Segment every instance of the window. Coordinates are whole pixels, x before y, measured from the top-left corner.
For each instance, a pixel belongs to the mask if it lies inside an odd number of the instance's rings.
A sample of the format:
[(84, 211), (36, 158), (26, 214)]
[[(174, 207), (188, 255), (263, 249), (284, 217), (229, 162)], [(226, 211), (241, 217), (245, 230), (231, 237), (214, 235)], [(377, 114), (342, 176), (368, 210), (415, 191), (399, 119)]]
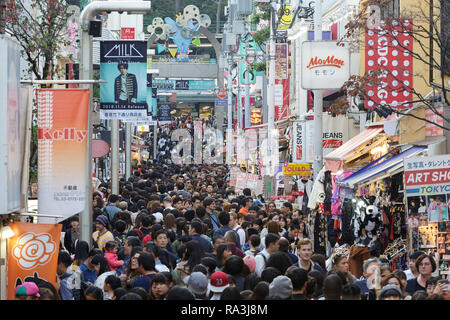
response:
[(400, 16), (400, 0), (389, 0), (381, 6), (381, 15), (382, 19), (393, 18), (399, 18)]

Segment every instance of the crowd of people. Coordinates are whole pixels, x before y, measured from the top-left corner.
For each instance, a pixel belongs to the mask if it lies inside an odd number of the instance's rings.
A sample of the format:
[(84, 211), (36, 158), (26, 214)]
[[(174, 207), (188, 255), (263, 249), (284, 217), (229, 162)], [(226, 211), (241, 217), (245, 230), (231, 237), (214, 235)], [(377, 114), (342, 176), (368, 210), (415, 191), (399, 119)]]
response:
[(231, 186), (228, 168), (219, 165), (203, 166), (180, 166), (157, 162), (141, 162), (128, 180), (120, 179), (119, 194), (112, 194), (109, 183), (102, 183), (95, 188), (93, 195), (93, 222), (92, 246), (80, 239), (77, 215), (63, 223), (64, 238), (59, 252), (56, 287), (49, 283), (24, 282), (16, 288), (16, 299), (69, 300), (372, 300), (449, 300), (448, 283), (432, 275), (436, 268), (435, 259), (422, 252), (414, 252), (409, 255), (409, 270), (394, 270), (388, 261), (375, 257), (365, 260), (362, 266), (362, 276), (357, 278), (350, 270), (348, 256), (341, 254), (327, 256), (314, 252), (306, 211), (295, 210), (290, 202), (286, 202), (280, 207), (247, 189), (237, 194)]

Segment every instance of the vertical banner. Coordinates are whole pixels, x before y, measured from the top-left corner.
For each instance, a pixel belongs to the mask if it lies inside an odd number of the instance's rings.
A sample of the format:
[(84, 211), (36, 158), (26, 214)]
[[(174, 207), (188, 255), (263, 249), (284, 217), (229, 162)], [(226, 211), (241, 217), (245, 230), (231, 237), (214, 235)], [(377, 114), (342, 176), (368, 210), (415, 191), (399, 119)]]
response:
[[(304, 137), (305, 125), (305, 121), (294, 121), (293, 124), (293, 138), (292, 153), (293, 159), (291, 160), (295, 163), (299, 163), (302, 162), (305, 157), (303, 150), (305, 141)], [(305, 146), (306, 148), (306, 143)]]
[(413, 64), (412, 53), (414, 40), (412, 34), (412, 21), (407, 19), (394, 19), (391, 23), (382, 25), (377, 29), (368, 29), (365, 35), (365, 69), (368, 74), (375, 70), (381, 70), (385, 73), (379, 76), (378, 83), (366, 86), (366, 91), (365, 108), (374, 108), (380, 105), (388, 105), (394, 108), (406, 108), (411, 107), (411, 103), (405, 103), (413, 100), (412, 92), (413, 82)]
[(279, 120), (284, 118), (288, 116), (289, 104), (289, 79), (275, 79), (275, 110), (274, 114), (275, 120)]
[(100, 78), (108, 80), (108, 82), (100, 85), (100, 119), (105, 120), (117, 119), (120, 120), (135, 120), (147, 117), (147, 42), (127, 40), (121, 41), (113, 40), (115, 41), (100, 41)]
[(8, 300), (15, 300), (15, 290), (16, 286), (36, 278), (50, 283), (56, 285), (57, 264), (62, 224), (37, 224), (21, 222), (13, 222), (10, 226), (15, 235), (8, 239)]
[(275, 45), (276, 58), (275, 59), (275, 77), (278, 79), (288, 79), (289, 75), (288, 70), (289, 62), (288, 64), (289, 59), (288, 48), (289, 48), (287, 43), (279, 43)]
[(171, 117), (171, 113), (172, 107), (171, 109), (171, 104), (167, 103), (163, 104), (158, 104), (158, 108), (157, 106), (158, 112), (158, 120), (159, 124), (167, 124), (171, 123), (172, 119)]
[[(85, 198), (84, 194), (86, 182), (85, 174), (86, 170), (87, 133), (88, 117), (89, 89), (37, 89), (38, 149), (38, 179), (39, 183), (38, 196), (38, 205), (40, 214), (64, 216), (57, 221), (61, 221), (83, 210)], [(55, 223), (55, 218), (39, 218), (39, 223)]]

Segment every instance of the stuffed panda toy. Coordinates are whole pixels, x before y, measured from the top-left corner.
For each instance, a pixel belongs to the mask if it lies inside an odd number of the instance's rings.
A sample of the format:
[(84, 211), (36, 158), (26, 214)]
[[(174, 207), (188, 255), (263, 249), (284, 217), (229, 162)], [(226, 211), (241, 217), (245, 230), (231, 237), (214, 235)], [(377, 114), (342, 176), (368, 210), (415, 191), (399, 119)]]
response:
[(378, 208), (374, 205), (370, 205), (366, 207), (366, 212), (365, 217), (363, 222), (364, 228), (366, 231), (367, 235), (371, 238), (375, 235), (379, 235), (381, 231), (380, 228), (382, 224), (382, 222), (380, 218)]
[[(351, 225), (354, 231), (355, 241), (355, 245), (370, 247), (369, 248), (374, 246), (378, 247), (379, 240), (376, 240), (381, 232), (382, 223), (381, 216), (378, 209), (376, 205), (371, 204), (365, 199), (357, 199), (354, 208), (354, 215), (352, 219)], [(378, 251), (378, 249), (374, 251)]]

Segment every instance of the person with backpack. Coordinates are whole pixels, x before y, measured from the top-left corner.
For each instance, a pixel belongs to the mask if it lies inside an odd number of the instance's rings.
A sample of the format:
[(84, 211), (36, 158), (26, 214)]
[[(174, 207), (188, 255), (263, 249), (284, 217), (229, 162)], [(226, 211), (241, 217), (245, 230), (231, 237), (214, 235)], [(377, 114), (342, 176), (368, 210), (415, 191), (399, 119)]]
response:
[(229, 222), (229, 226), (237, 233), (239, 237), (240, 247), (243, 248), (246, 242), (246, 233), (239, 223), (237, 213), (232, 212), (232, 213), (229, 214), (230, 218)]
[(263, 250), (255, 256), (256, 262), (256, 266), (255, 271), (258, 276), (260, 276), (266, 265), (267, 260), (269, 259), (270, 255), (278, 251), (278, 242), (280, 238), (278, 234), (268, 233), (265, 237), (265, 249)]

